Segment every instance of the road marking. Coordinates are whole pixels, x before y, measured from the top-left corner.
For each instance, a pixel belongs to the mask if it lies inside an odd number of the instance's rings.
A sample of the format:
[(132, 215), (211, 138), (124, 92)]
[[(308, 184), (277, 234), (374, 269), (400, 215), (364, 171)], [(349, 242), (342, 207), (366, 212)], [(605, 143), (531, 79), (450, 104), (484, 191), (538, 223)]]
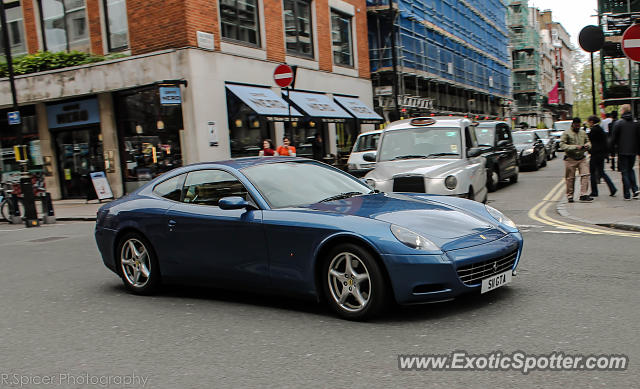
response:
[(606, 228), (592, 227), (569, 223), (558, 220), (552, 217), (547, 213), (549, 208), (560, 200), (564, 194), (563, 188), (566, 181), (562, 180), (552, 188), (545, 196), (542, 201), (537, 204), (528, 212), (528, 216), (534, 220), (547, 225), (550, 225), (562, 230), (567, 230), (596, 235), (610, 235), (630, 237), (640, 238), (640, 233), (624, 232)]

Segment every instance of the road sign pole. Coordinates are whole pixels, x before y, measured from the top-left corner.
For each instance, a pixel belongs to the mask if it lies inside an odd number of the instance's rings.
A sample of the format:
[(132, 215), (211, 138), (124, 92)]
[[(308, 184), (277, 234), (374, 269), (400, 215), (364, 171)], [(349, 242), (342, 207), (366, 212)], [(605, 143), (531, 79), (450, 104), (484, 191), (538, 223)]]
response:
[(591, 68), (591, 76), (592, 96), (592, 107), (593, 115), (596, 115), (596, 101), (595, 88), (594, 67), (593, 52), (590, 52)]

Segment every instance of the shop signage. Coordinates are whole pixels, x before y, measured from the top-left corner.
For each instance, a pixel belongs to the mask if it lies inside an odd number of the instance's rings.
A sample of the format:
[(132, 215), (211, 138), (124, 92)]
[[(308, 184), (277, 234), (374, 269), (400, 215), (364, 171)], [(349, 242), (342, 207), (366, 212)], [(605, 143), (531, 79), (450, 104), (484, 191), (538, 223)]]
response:
[(433, 100), (428, 98), (417, 97), (409, 96), (399, 96), (399, 105), (405, 107), (421, 108), (428, 109), (433, 109)]
[(353, 117), (340, 107), (325, 94), (291, 91), (290, 96), (291, 101), (303, 110), (308, 116), (325, 119), (352, 119)]
[(336, 101), (344, 108), (350, 113), (357, 118), (363, 120), (374, 120), (383, 121), (383, 118), (370, 108), (363, 102), (357, 98), (353, 97), (339, 96), (334, 96), (335, 101)]
[(200, 48), (208, 50), (214, 50), (214, 36), (213, 34), (200, 31), (196, 31), (197, 37), (197, 46)]
[(16, 125), (21, 124), (21, 120), (20, 113), (19, 111), (12, 111), (7, 113), (8, 120), (8, 124), (11, 125)]
[(161, 105), (181, 105), (181, 94), (180, 87), (160, 87), (159, 89), (160, 97), (160, 101)]
[(393, 93), (393, 87), (391, 86), (377, 86), (379, 87), (375, 87), (375, 94), (378, 96), (391, 96)]
[(80, 100), (76, 101), (50, 105), (46, 106), (48, 123), (50, 129), (76, 126), (99, 123), (100, 121), (98, 103), (96, 98), (92, 98), (90, 99)]
[(95, 172), (89, 173), (96, 193), (99, 200), (114, 198), (113, 194), (105, 174), (105, 173), (101, 171), (99, 172)]

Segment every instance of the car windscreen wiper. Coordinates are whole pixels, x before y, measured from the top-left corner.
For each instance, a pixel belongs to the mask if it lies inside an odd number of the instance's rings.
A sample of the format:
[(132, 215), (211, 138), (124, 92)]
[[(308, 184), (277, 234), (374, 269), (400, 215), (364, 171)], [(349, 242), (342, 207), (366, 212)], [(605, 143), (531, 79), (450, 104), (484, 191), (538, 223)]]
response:
[(349, 198), (357, 195), (361, 195), (365, 193), (354, 191), (352, 192), (346, 192), (331, 196), (320, 201), (318, 202), (325, 202)]
[(426, 158), (428, 157), (424, 155), (402, 155), (400, 156), (395, 157), (391, 160), (409, 159)]
[(457, 156), (461, 155), (458, 153), (454, 153), (445, 152), (441, 153), (437, 153), (429, 154), (428, 157), (431, 157), (436, 156), (434, 157), (441, 156), (446, 156), (453, 155)]

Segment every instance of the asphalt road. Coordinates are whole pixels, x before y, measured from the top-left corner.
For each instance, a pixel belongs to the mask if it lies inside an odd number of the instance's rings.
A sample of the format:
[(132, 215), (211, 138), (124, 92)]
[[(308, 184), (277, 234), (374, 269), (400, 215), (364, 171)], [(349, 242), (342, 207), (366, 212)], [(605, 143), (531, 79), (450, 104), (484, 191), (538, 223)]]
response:
[[(1, 374), (15, 374), (31, 381), (22, 387), (44, 387), (33, 382), (39, 377), (52, 376), (59, 387), (90, 387), (83, 380), (104, 376), (134, 376), (147, 378), (146, 387), (186, 388), (233, 387), (359, 387), (484, 388), (495, 387), (552, 388), (638, 387), (640, 353), (639, 328), (640, 238), (587, 234), (536, 223), (526, 214), (561, 179), (562, 162), (559, 158), (540, 171), (521, 173), (520, 183), (505, 186), (489, 196), (492, 205), (504, 211), (520, 225), (525, 239), (524, 255), (513, 283), (490, 293), (437, 304), (397, 308), (381, 319), (367, 323), (348, 322), (335, 318), (324, 307), (300, 301), (206, 289), (171, 287), (156, 297), (140, 297), (127, 294), (117, 277), (102, 265), (92, 235), (93, 223), (62, 223), (28, 230), (0, 223), (0, 387), (11, 387)], [(627, 354), (631, 360), (628, 370), (623, 372), (599, 372), (534, 371), (526, 375), (516, 371), (399, 371), (397, 354), (449, 354), (456, 349), (475, 354), (499, 350), (508, 353), (518, 350), (531, 354), (546, 354), (557, 351), (567, 354)], [(128, 387), (140, 387), (141, 380)]]

